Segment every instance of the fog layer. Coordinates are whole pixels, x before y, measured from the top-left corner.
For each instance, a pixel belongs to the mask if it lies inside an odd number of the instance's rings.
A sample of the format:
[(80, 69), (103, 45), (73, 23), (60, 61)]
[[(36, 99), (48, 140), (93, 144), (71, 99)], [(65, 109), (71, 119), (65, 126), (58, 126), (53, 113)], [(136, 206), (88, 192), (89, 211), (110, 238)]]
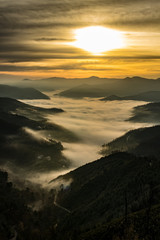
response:
[[(133, 101), (122, 101), (102, 102), (97, 99), (87, 99), (75, 100), (67, 98), (55, 96), (48, 100), (31, 100), (27, 100), (26, 102), (37, 106), (50, 107), (56, 107), (61, 108), (66, 112), (56, 115), (48, 115), (47, 117), (49, 122), (55, 123), (60, 125), (74, 132), (80, 137), (81, 141), (80, 143), (75, 143), (61, 142), (65, 148), (64, 153), (65, 156), (72, 160), (73, 168), (80, 166), (88, 162), (94, 161), (100, 157), (99, 151), (102, 144), (106, 143), (120, 136), (129, 130), (141, 127), (148, 126), (148, 124), (127, 122), (126, 120), (132, 115), (132, 110), (134, 106), (141, 105), (143, 104), (143, 102)], [(49, 95), (53, 97), (53, 94)]]

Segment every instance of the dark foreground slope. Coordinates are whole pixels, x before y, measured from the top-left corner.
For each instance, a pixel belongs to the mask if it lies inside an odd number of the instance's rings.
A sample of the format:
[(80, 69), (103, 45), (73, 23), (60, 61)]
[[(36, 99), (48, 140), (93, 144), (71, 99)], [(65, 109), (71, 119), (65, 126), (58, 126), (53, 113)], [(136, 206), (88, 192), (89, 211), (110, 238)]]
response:
[[(28, 188), (21, 190), (17, 189), (13, 184), (13, 183), (9, 181), (7, 172), (0, 170), (0, 239), (3, 240), (15, 239), (18, 240), (38, 240), (42, 239), (49, 240), (54, 240), (55, 235), (54, 230), (53, 219), (47, 218), (48, 210), (51, 202), (47, 193), (44, 189), (42, 189), (37, 185), (30, 189)], [(43, 211), (39, 210), (46, 204), (49, 207), (44, 207)]]
[(73, 239), (82, 240), (122, 240), (120, 239), (127, 240), (154, 240), (152, 239), (159, 240), (160, 238), (159, 234), (160, 222), (160, 206), (159, 204), (151, 207), (150, 203), (148, 206), (145, 210), (138, 211), (132, 214), (129, 214), (127, 218), (122, 218), (116, 219), (106, 224), (103, 224), (90, 229), (87, 229), (87, 231), (77, 233), (80, 235), (78, 237)]
[(0, 98), (0, 124), (1, 128), (0, 135), (0, 150), (1, 154), (0, 159), (0, 165), (2, 166), (9, 167), (9, 169), (20, 168), (22, 172), (31, 171), (37, 172), (42, 171), (50, 171), (59, 169), (63, 169), (68, 167), (70, 163), (63, 155), (63, 147), (61, 143), (56, 141), (55, 139), (70, 141), (77, 141), (78, 139), (72, 132), (55, 124), (48, 123), (45, 117), (47, 113), (53, 114), (63, 112), (63, 110), (59, 109), (47, 109), (34, 107), (23, 103), (13, 99), (4, 98)]
[[(58, 231), (66, 233), (66, 239), (86, 239), (84, 238), (79, 238), (79, 236), (73, 237), (72, 233), (77, 234), (84, 233), (89, 230), (94, 231), (95, 227), (99, 227), (116, 219), (121, 219), (121, 221), (128, 218), (128, 214), (132, 214), (141, 210), (147, 209), (149, 204), (152, 206), (160, 203), (159, 197), (160, 183), (160, 161), (154, 158), (149, 158), (135, 157), (134, 155), (126, 153), (116, 153), (106, 157), (102, 158), (99, 160), (81, 167), (74, 171), (56, 180), (57, 181), (68, 181), (72, 179), (70, 187), (66, 189), (63, 185), (56, 199), (57, 203), (70, 211), (65, 218), (61, 220), (58, 226)], [(118, 223), (117, 228), (112, 235), (118, 232)], [(143, 230), (146, 223), (144, 221), (142, 228)], [(58, 239), (64, 239), (61, 235)], [(94, 239), (102, 239), (100, 238), (91, 238)], [(113, 238), (105, 238), (109, 240)], [(77, 230), (80, 233), (76, 233)], [(152, 199), (150, 204), (151, 197)]]
[(4, 85), (0, 85), (0, 97), (6, 97), (18, 99), (49, 99), (49, 97), (41, 92), (33, 88), (21, 88), (12, 86)]
[[(1, 211), (0, 216), (1, 239), (5, 240), (15, 236), (19, 239), (23, 240), (37, 240), (41, 239), (50, 240), (64, 240), (64, 235), (66, 240), (112, 240), (121, 239), (125, 240), (136, 239), (138, 240), (159, 239), (160, 215), (160, 161), (156, 159), (137, 157), (127, 153), (117, 153), (81, 167), (51, 182), (53, 189), (48, 193), (37, 188), (23, 190), (23, 191), (16, 190), (6, 179), (6, 174), (0, 172), (1, 187), (0, 202)], [(30, 206), (36, 206), (37, 201), (37, 208)], [(57, 187), (59, 182), (59, 188)]]

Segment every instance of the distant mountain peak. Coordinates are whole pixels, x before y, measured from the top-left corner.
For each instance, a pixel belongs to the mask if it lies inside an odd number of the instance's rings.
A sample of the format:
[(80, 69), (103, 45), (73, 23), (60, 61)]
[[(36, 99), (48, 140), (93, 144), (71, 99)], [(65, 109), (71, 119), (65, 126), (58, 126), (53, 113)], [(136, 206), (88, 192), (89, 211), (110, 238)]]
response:
[(100, 78), (96, 76), (92, 76), (87, 79), (98, 79)]
[(126, 80), (131, 80), (134, 81), (132, 80), (138, 81), (136, 80), (140, 81), (144, 80), (145, 81), (152, 80), (154, 79), (150, 79), (138, 76), (135, 76), (131, 77), (127, 77), (123, 79)]
[(21, 81), (32, 81), (32, 80), (28, 78), (25, 78)]
[(136, 79), (147, 79), (139, 76), (134, 76), (132, 77), (127, 77), (123, 79), (125, 80), (134, 79), (138, 80)]

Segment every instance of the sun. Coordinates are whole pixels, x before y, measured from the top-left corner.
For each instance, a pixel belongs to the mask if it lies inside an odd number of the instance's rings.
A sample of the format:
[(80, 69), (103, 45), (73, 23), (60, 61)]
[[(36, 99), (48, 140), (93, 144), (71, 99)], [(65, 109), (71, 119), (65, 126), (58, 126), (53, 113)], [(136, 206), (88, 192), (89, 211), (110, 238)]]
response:
[(124, 44), (123, 33), (119, 31), (110, 29), (100, 26), (89, 26), (91, 27), (87, 27), (75, 30), (75, 39), (77, 40), (69, 44), (79, 48), (80, 48), (92, 53), (92, 54), (99, 55), (104, 52), (124, 47)]

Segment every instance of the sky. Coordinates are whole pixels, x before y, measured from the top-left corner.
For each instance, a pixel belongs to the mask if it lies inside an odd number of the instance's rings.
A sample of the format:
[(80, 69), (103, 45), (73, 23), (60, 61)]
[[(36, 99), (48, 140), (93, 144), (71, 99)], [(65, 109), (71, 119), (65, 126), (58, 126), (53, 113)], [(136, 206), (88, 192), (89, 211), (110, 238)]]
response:
[[(0, 0), (0, 80), (3, 78), (33, 78), (31, 79), (50, 77), (65, 77), (69, 78), (97, 76), (100, 77), (121, 77), (137, 75), (150, 78), (160, 78), (160, 0), (92, 0), (34, 0)], [(123, 47), (108, 50), (100, 54), (95, 54), (82, 48), (75, 46), (76, 37), (75, 32), (79, 29), (81, 29), (93, 26), (99, 26), (115, 30), (121, 33), (124, 43)], [(96, 44), (102, 44), (98, 40)], [(93, 36), (93, 42), (95, 41)]]

